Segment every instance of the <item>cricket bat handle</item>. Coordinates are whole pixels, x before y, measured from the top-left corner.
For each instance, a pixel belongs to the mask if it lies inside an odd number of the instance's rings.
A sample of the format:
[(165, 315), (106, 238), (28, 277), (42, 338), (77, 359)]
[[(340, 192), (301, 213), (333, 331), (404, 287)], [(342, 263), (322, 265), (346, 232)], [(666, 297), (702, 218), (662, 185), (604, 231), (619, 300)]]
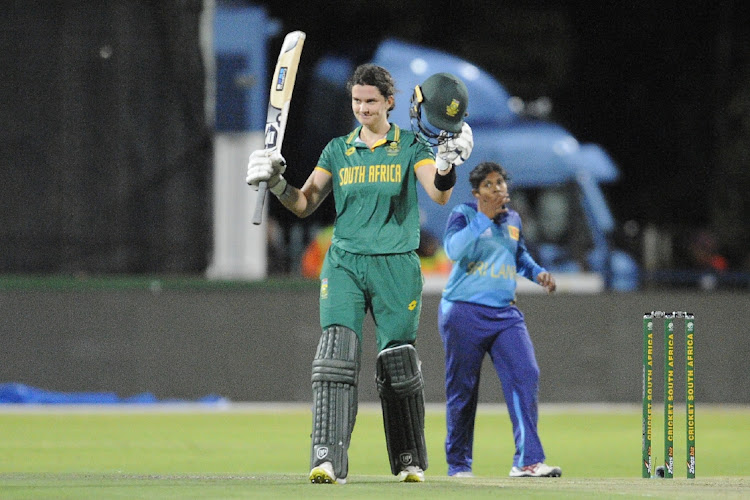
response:
[(256, 205), (252, 221), (253, 225), (259, 225), (262, 223), (263, 209), (264, 205), (268, 186), (267, 181), (260, 181), (258, 187), (257, 195), (256, 200)]

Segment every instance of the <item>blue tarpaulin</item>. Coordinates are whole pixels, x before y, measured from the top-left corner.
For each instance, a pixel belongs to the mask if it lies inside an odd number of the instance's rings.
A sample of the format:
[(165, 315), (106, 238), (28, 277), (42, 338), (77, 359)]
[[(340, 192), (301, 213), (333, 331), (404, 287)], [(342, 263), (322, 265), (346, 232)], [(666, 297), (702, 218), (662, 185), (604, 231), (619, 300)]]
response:
[(44, 390), (18, 383), (0, 383), (0, 404), (143, 404), (166, 403), (178, 403), (193, 402), (210, 404), (225, 403), (226, 399), (217, 395), (208, 395), (194, 401), (175, 399), (158, 399), (154, 394), (146, 392), (127, 397), (121, 397), (113, 392), (60, 392)]

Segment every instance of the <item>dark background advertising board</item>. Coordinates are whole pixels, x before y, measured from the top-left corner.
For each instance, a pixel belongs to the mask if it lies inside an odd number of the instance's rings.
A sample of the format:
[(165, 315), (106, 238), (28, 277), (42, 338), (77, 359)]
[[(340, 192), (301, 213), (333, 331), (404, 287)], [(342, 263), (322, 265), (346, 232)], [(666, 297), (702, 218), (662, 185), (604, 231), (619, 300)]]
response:
[[(53, 391), (112, 391), (124, 397), (150, 391), (161, 399), (177, 398), (194, 399), (213, 393), (234, 401), (311, 401), (311, 367), (320, 333), (317, 326), (318, 287), (311, 282), (272, 287), (212, 287), (142, 281), (138, 283), (123, 282), (101, 286), (72, 281), (40, 287), (26, 285), (0, 292), (0, 302), (5, 312), (0, 327), (4, 355), (0, 368), (0, 381), (12, 381)], [(746, 369), (750, 338), (743, 334), (747, 297), (727, 292), (713, 294), (648, 292), (635, 294), (565, 295), (520, 295), (519, 304), (525, 315), (541, 371), (540, 402), (596, 402), (635, 403), (640, 401), (642, 377), (642, 314), (649, 310), (686, 311), (695, 313), (696, 400), (700, 403), (750, 404), (750, 372)], [(444, 402), (444, 356), (437, 325), (438, 295), (425, 295), (416, 345), (425, 378), (425, 395), (427, 402)], [(361, 401), (379, 402), (374, 379), (376, 352), (373, 322), (365, 321), (359, 391)], [(684, 401), (684, 341), (682, 321), (676, 321), (675, 349), (676, 401)], [(502, 390), (488, 358), (484, 361), (480, 402), (502, 403)], [(654, 340), (654, 379), (660, 390), (663, 373), (663, 326), (657, 321)]]

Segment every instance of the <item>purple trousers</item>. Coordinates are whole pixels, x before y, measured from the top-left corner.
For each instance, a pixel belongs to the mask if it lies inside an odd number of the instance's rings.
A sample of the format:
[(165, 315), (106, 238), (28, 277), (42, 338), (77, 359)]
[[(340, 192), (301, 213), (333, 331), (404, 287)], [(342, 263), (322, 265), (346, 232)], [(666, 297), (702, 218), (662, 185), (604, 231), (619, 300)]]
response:
[(522, 312), (514, 305), (502, 308), (490, 307), (471, 303), (442, 300), (437, 320), (445, 351), (446, 375), (446, 410), (447, 432), (445, 447), (449, 476), (459, 472), (472, 470), (474, 432), (481, 367), (485, 355), (489, 354), (501, 383), (513, 430), (515, 449), (512, 465), (520, 467), (544, 461), (545, 455), (537, 432), (539, 370), (533, 347)]

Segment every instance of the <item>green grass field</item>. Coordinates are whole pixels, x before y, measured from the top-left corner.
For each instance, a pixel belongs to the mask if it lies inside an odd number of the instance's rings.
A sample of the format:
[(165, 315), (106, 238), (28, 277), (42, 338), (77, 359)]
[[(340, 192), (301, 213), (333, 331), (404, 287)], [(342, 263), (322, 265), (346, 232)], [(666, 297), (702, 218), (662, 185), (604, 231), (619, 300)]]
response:
[[(547, 454), (547, 462), (563, 467), (563, 478), (513, 479), (508, 477), (513, 451), (510, 424), (504, 407), (481, 407), (477, 421), (474, 460), (475, 479), (447, 479), (443, 445), (445, 422), (442, 407), (429, 407), (426, 425), (430, 464), (424, 484), (400, 484), (390, 475), (379, 407), (363, 404), (352, 439), (349, 481), (346, 485), (308, 485), (310, 417), (307, 407), (278, 405), (267, 407), (241, 406), (220, 410), (201, 410), (177, 405), (174, 410), (121, 408), (68, 409), (0, 408), (0, 499), (165, 498), (374, 498), (400, 494), (415, 499), (470, 498), (750, 498), (750, 477), (746, 461), (750, 455), (750, 407), (697, 407), (697, 479), (685, 480), (684, 415), (677, 413), (675, 443), (675, 480), (640, 479), (640, 409), (634, 406), (541, 406), (540, 431)], [(658, 411), (654, 421), (653, 444), (656, 463), (663, 461), (662, 424)]]

